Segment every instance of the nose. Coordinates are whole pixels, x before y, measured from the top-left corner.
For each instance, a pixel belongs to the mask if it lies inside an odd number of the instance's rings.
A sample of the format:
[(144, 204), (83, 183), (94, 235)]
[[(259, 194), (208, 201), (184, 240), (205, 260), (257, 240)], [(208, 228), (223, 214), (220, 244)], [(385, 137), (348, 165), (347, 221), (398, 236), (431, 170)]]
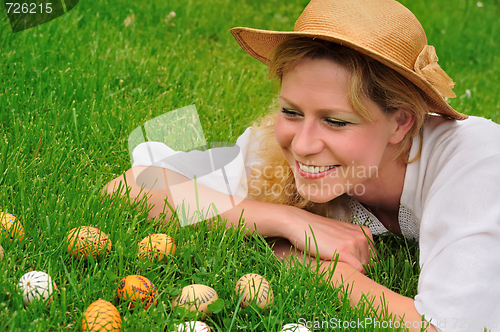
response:
[(299, 128), (298, 132), (294, 136), (292, 143), (292, 148), (295, 154), (301, 157), (305, 157), (317, 154), (321, 152), (324, 147), (324, 143), (321, 137), (320, 133), (320, 129), (317, 124), (313, 121), (307, 121), (306, 119)]

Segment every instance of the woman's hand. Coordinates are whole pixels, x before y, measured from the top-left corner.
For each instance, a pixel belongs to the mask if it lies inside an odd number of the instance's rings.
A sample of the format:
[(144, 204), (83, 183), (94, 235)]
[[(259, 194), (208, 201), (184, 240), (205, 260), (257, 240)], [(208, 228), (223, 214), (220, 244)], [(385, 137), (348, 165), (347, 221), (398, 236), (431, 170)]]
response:
[(364, 272), (364, 265), (370, 264), (370, 247), (374, 241), (369, 227), (349, 223), (316, 215), (307, 211), (296, 208), (292, 208), (287, 215), (286, 220), (287, 227), (283, 231), (282, 236), (286, 238), (300, 250), (324, 260), (335, 260), (337, 254), (339, 262), (344, 262), (350, 265), (359, 271)]

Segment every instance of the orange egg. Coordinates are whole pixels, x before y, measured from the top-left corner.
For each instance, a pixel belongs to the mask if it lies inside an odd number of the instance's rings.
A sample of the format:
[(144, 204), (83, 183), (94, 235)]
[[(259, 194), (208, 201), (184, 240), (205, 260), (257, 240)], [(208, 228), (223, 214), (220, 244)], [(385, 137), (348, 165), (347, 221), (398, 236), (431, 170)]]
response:
[(84, 314), (84, 318), (82, 320), (82, 332), (93, 332), (102, 331), (115, 332), (119, 332), (122, 324), (122, 321), (119, 313), (117, 309), (114, 305), (107, 301), (100, 299), (91, 304), (86, 310)]
[(128, 307), (133, 308), (137, 305), (144, 305), (145, 309), (148, 309), (153, 302), (156, 305), (158, 303), (157, 296), (157, 291), (156, 287), (152, 284), (150, 280), (142, 276), (138, 275), (129, 275), (121, 280), (118, 287), (117, 291), (117, 295), (120, 300), (128, 302)]
[(86, 259), (90, 256), (95, 257), (106, 255), (111, 251), (112, 243), (108, 236), (97, 228), (86, 226), (81, 226), (71, 229), (68, 233), (68, 238), (67, 236), (68, 243), (67, 252), (71, 254), (71, 256)]
[(3, 234), (0, 234), (0, 240), (4, 238), (8, 238), (11, 243), (16, 237), (20, 242), (24, 237), (24, 229), (22, 225), (13, 215), (8, 213), (0, 212), (0, 222), (1, 226), (0, 231)]
[(145, 237), (139, 244), (139, 258), (154, 258), (159, 261), (166, 260), (169, 255), (173, 255), (176, 249), (176, 246), (171, 237), (164, 234), (152, 234)]

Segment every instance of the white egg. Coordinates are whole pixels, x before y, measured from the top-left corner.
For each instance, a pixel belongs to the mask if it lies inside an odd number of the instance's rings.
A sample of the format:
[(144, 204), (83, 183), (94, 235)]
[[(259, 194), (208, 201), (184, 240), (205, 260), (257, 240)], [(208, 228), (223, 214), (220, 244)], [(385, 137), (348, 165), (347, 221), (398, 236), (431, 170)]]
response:
[(206, 324), (204, 322), (198, 321), (188, 321), (190, 322), (186, 322), (183, 324), (178, 326), (178, 331), (181, 332), (206, 332), (211, 331), (210, 327)]
[(311, 332), (308, 328), (300, 324), (292, 323), (290, 323), (283, 326), (281, 331), (279, 332)]
[(47, 301), (49, 304), (52, 300), (52, 293), (57, 288), (55, 284), (47, 273), (39, 271), (30, 271), (22, 276), (20, 280), (18, 285), (22, 292), (23, 296), (23, 301), (25, 305), (27, 305), (35, 300)]

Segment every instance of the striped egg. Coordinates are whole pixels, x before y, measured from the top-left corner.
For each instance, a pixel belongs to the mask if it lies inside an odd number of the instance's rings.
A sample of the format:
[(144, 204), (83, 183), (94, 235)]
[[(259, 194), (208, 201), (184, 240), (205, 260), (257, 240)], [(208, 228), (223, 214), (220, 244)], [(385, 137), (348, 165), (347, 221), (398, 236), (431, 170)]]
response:
[(8, 238), (11, 243), (14, 239), (18, 239), (20, 242), (24, 237), (24, 229), (20, 221), (17, 220), (13, 215), (8, 213), (0, 212), (0, 240), (4, 238)]
[(274, 297), (272, 289), (269, 282), (263, 277), (257, 274), (251, 273), (243, 276), (237, 281), (235, 289), (235, 293), (238, 298), (241, 297), (241, 306), (244, 308), (248, 307), (250, 303), (255, 302), (259, 308), (263, 308), (270, 305), (274, 302)]
[(4, 250), (2, 246), (0, 244), (0, 260), (3, 260), (4, 256)]
[(308, 328), (300, 324), (292, 323), (290, 323), (283, 326), (281, 331), (279, 332), (311, 332)]
[(208, 286), (199, 284), (193, 284), (187, 286), (182, 289), (181, 293), (174, 298), (172, 302), (172, 307), (180, 306), (190, 311), (197, 311), (202, 314), (200, 319), (204, 320), (207, 315), (211, 315), (212, 312), (208, 309), (208, 305), (214, 302), (218, 299), (218, 295), (214, 289)]
[(157, 296), (157, 290), (153, 283), (148, 279), (142, 276), (138, 275), (129, 275), (124, 278), (120, 281), (119, 286), (117, 290), (117, 295), (120, 300), (128, 302), (128, 307), (133, 308), (137, 305), (143, 305), (146, 310), (154, 303), (155, 305), (158, 303)]
[(164, 234), (152, 234), (147, 236), (139, 243), (139, 247), (138, 254), (140, 258), (154, 258), (160, 261), (166, 261), (169, 255), (173, 255), (176, 249), (176, 246), (171, 237)]
[(84, 313), (84, 316), (82, 320), (82, 332), (93, 332), (102, 331), (115, 332), (119, 332), (122, 324), (120, 314), (115, 306), (109, 302), (101, 299), (91, 303)]
[(112, 243), (108, 236), (97, 228), (88, 226), (82, 226), (71, 229), (68, 233), (67, 239), (68, 243), (67, 252), (71, 254), (71, 256), (86, 259), (90, 256), (95, 257), (106, 255), (111, 251)]
[(55, 282), (53, 282), (51, 278), (47, 273), (39, 271), (30, 271), (22, 276), (18, 284), (18, 285), (22, 292), (23, 296), (23, 303), (26, 305), (36, 300), (46, 301), (48, 304), (52, 302), (52, 294), (55, 289), (57, 289)]
[(179, 325), (177, 331), (180, 332), (207, 332), (211, 331), (211, 329), (206, 323), (199, 321), (189, 321)]

